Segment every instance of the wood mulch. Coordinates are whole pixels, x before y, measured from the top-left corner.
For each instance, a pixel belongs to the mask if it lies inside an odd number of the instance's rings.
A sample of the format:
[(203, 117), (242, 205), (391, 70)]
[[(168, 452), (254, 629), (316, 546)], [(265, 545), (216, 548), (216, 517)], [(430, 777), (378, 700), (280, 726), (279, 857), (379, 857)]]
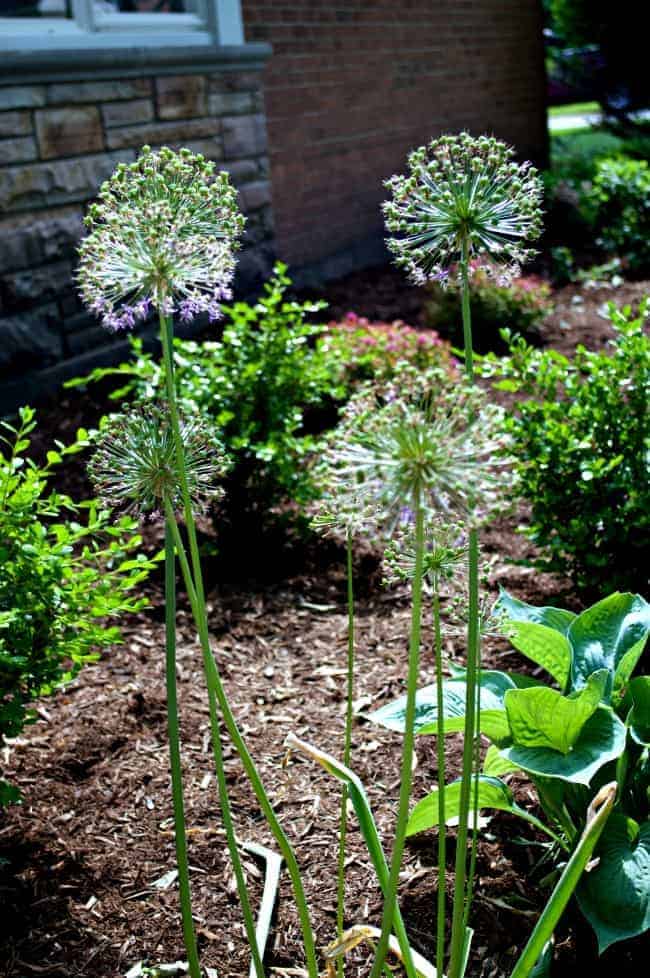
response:
[[(165, 721), (163, 608), (160, 579), (149, 583), (151, 607), (123, 624), (124, 640), (65, 689), (38, 704), (38, 721), (0, 751), (3, 773), (20, 786), (25, 801), (0, 816), (0, 976), (8, 978), (119, 978), (137, 961), (172, 962), (184, 957), (175, 885), (164, 878), (175, 867)], [(341, 754), (347, 630), (342, 552), (331, 546), (308, 553), (300, 575), (273, 580), (262, 589), (239, 592), (216, 580), (209, 582), (210, 624), (215, 655), (237, 718), (301, 864), (319, 948), (335, 937), (338, 786), (319, 768), (296, 755), (285, 765), (284, 740), (289, 730), (330, 752)], [(234, 883), (221, 828), (200, 655), (186, 605), (180, 600), (178, 673), (194, 908), (203, 964), (223, 978), (245, 978), (249, 966)], [(357, 679), (353, 766), (366, 786), (385, 848), (390, 853), (400, 775), (400, 737), (371, 725), (363, 715), (404, 690), (410, 611), (406, 591), (382, 589), (377, 562), (367, 553), (358, 560)], [(543, 851), (530, 827), (500, 813), (491, 820), (480, 844), (473, 918), (475, 937), (469, 978), (505, 978), (546, 898), (539, 882), (549, 868), (537, 866)], [(577, 607), (569, 582), (524, 566), (532, 548), (515, 530), (522, 513), (503, 519), (483, 535), (484, 552), (498, 555), (490, 587), (502, 584), (524, 600)], [(606, 340), (609, 328), (599, 312), (608, 299), (635, 303), (650, 285), (638, 282), (615, 290), (562, 290), (544, 331), (544, 340), (569, 353), (578, 341), (596, 348)], [(430, 832), (407, 844), (399, 898), (414, 946), (431, 959), (435, 908), (435, 834)], [(614, 948), (598, 962), (593, 935), (577, 913), (568, 912), (557, 933), (557, 976), (573, 973), (577, 955), (593, 976), (636, 973), (650, 946), (645, 938)], [(402, 308), (391, 270), (356, 276), (328, 288), (334, 314), (351, 308), (372, 318), (417, 320), (417, 308)], [(352, 816), (347, 863), (346, 924), (379, 922), (382, 902), (364, 844)], [(301, 974), (304, 958), (289, 882), (284, 876), (267, 959), (269, 975)], [(226, 768), (239, 839), (275, 847), (235, 755), (225, 742)], [(413, 798), (420, 798), (437, 780), (434, 738), (418, 739)], [(84, 399), (75, 395), (49, 414), (49, 424), (63, 434), (83, 416)], [(486, 640), (485, 664), (510, 669), (523, 663), (495, 639)], [(367, 977), (369, 953), (360, 947), (347, 959), (347, 978)], [(260, 900), (263, 866), (246, 854), (245, 861), (253, 902)], [(432, 681), (431, 629), (425, 621), (421, 683)], [(458, 770), (461, 743), (459, 737), (449, 739), (447, 778)], [(519, 803), (535, 807), (534, 794), (523, 778), (514, 784)], [(463, 661), (462, 637), (446, 639), (450, 661)], [(450, 843), (448, 887), (451, 896), (454, 845)], [(273, 554), (258, 553), (249, 560), (273, 562)], [(153, 547), (160, 529), (147, 531)]]

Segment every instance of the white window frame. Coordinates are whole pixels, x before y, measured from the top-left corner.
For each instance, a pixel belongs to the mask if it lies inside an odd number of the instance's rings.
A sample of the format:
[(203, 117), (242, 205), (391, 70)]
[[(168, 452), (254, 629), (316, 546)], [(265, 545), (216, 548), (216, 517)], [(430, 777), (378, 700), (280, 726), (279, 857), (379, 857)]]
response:
[(0, 58), (3, 52), (12, 54), (78, 50), (139, 48), (239, 46), (245, 44), (240, 0), (196, 0), (197, 13), (104, 13), (95, 7), (92, 0), (72, 0), (73, 17), (69, 19), (50, 17), (36, 18), (0, 17)]

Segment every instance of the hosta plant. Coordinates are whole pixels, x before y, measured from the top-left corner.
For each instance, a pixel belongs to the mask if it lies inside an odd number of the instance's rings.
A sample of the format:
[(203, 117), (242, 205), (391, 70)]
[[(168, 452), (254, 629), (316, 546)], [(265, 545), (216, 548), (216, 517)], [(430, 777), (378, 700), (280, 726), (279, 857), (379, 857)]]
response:
[[(578, 903), (597, 934), (600, 951), (616, 941), (639, 934), (650, 927), (650, 757), (650, 677), (632, 678), (650, 631), (650, 605), (639, 595), (615, 592), (578, 615), (562, 609), (530, 606), (502, 592), (494, 608), (499, 627), (516, 649), (547, 674), (546, 681), (504, 671), (484, 670), (480, 677), (480, 730), (490, 743), (479, 782), (477, 810), (504, 810), (527, 820), (551, 839), (559, 854), (572, 852), (585, 826), (588, 806), (597, 790), (614, 779), (619, 783), (616, 805), (599, 843), (597, 867), (583, 877), (577, 889)], [(458, 668), (443, 684), (441, 701), (445, 734), (463, 730), (467, 689), (466, 673)], [(415, 730), (420, 735), (438, 732), (438, 686), (434, 684), (418, 691)], [(540, 820), (517, 804), (505, 778), (512, 772), (523, 772), (534, 783), (544, 818)], [(410, 815), (408, 831), (411, 835), (438, 824), (438, 790), (417, 803)], [(373, 713), (372, 720), (391, 729), (404, 731), (405, 701), (403, 697)], [(445, 804), (446, 821), (458, 816), (460, 783), (447, 786)]]

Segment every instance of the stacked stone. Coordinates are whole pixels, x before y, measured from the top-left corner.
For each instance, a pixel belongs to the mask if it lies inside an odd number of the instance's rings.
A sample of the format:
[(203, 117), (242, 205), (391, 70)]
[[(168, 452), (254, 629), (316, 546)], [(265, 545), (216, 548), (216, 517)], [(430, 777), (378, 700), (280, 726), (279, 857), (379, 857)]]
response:
[(250, 287), (269, 270), (273, 252), (273, 231), (265, 120), (260, 72), (231, 70), (223, 73), (171, 75), (78, 82), (62, 82), (7, 85), (0, 87), (0, 412), (9, 410), (17, 403), (90, 364), (115, 358), (115, 351), (104, 349), (110, 338), (81, 309), (74, 280), (75, 248), (83, 232), (83, 213), (100, 185), (121, 161), (132, 161), (143, 144), (188, 148), (218, 162), (231, 176), (240, 193), (240, 203), (249, 220), (240, 265), (239, 286)]

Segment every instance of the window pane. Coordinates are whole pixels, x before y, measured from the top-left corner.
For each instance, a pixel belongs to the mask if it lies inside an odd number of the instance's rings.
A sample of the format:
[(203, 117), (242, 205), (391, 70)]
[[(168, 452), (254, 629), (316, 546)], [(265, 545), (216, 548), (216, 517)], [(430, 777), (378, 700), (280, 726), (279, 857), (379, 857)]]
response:
[(72, 17), (72, 0), (0, 0), (0, 17)]
[(196, 13), (196, 0), (100, 0), (96, 5), (96, 9), (106, 13)]

